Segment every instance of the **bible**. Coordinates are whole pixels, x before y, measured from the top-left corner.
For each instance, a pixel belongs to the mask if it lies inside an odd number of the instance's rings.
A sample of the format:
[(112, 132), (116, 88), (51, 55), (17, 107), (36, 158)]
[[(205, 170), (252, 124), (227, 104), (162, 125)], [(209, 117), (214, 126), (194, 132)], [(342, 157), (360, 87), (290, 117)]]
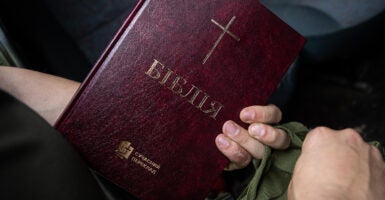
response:
[(90, 72), (57, 122), (55, 126), (82, 156), (93, 170), (140, 199), (204, 199), (229, 161), (216, 149), (215, 138), (221, 131), (222, 124), (227, 120), (233, 120), (239, 123), (239, 113), (243, 107), (259, 104), (265, 104), (287, 70), (294, 60), (305, 43), (305, 39), (256, 0), (221, 0), (201, 1), (139, 0), (133, 10)]

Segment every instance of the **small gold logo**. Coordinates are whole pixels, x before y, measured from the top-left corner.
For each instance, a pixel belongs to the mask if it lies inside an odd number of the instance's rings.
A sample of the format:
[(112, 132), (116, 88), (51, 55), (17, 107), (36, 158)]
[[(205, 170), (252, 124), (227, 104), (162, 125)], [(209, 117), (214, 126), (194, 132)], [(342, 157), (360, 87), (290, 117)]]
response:
[(123, 159), (128, 159), (134, 150), (135, 149), (131, 146), (131, 142), (127, 141), (121, 141), (118, 147), (119, 148), (115, 150), (115, 151), (120, 158)]

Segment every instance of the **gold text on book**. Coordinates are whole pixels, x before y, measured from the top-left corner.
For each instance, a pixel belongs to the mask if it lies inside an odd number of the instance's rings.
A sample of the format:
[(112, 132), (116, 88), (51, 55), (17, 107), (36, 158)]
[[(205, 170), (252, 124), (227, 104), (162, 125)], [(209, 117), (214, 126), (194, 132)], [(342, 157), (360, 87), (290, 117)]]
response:
[(187, 102), (194, 106), (202, 112), (214, 119), (216, 119), (223, 106), (222, 104), (216, 101), (212, 100), (210, 96), (196, 86), (191, 84), (187, 85), (187, 80), (177, 74), (170, 69), (169, 68), (165, 69), (165, 66), (157, 60), (155, 58), (154, 61), (150, 68), (145, 74), (152, 78), (152, 79), (159, 80), (159, 83), (177, 95), (183, 98), (186, 98)]
[(157, 173), (160, 169), (160, 165), (142, 154), (136, 151), (134, 153), (134, 149), (129, 141), (121, 141), (118, 147), (115, 151), (120, 158), (126, 160), (127, 160), (131, 157), (131, 161), (137, 165), (151, 173), (151, 174), (156, 175)]
[(236, 18), (236, 16), (233, 16), (229, 23), (224, 27), (213, 19), (211, 19), (212, 24), (213, 23), (221, 29), (223, 30), (223, 31), (218, 38), (211, 49), (206, 56), (203, 61), (203, 64), (205, 64), (216, 48), (226, 33), (228, 34), (234, 39), (239, 42), (240, 40), (240, 38), (236, 36), (236, 35), (229, 31), (230, 26), (231, 26)]

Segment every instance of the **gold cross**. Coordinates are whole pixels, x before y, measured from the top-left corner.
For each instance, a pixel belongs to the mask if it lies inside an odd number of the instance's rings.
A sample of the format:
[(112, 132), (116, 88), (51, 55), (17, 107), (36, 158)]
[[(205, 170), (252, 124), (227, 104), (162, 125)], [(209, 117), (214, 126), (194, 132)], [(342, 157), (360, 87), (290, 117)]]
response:
[(230, 33), (229, 28), (232, 24), (236, 18), (236, 16), (233, 16), (229, 23), (224, 27), (213, 19), (211, 19), (212, 24), (213, 23), (223, 30), (223, 31), (214, 44), (214, 45), (211, 50), (210, 50), (206, 56), (203, 61), (203, 64), (207, 63), (206, 62), (212, 54), (213, 52), (216, 48), (226, 33), (228, 34), (237, 41), (239, 42), (240, 40), (240, 38), (235, 35), (231, 32)]

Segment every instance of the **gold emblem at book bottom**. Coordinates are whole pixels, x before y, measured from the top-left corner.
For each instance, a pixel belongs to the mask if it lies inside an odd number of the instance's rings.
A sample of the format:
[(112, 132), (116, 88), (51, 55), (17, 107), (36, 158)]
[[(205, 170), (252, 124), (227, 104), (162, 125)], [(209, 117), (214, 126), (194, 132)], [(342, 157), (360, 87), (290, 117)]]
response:
[(131, 146), (131, 142), (127, 141), (121, 141), (117, 149), (115, 150), (118, 156), (122, 159), (128, 159), (134, 150), (135, 149)]

